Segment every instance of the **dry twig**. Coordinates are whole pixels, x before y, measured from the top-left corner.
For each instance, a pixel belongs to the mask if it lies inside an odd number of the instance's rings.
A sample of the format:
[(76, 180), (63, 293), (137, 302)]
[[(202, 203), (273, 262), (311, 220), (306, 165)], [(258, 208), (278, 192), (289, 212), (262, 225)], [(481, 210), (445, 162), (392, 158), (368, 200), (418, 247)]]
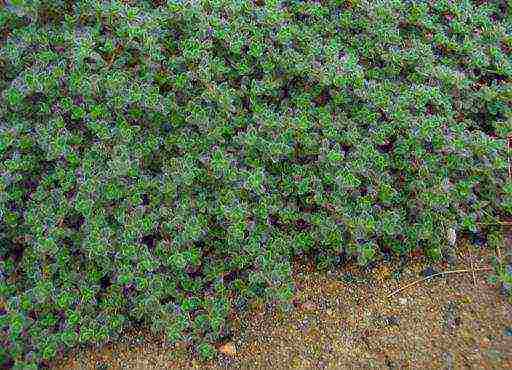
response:
[(492, 270), (492, 267), (482, 267), (484, 268), (479, 268), (470, 270), (468, 269), (464, 269), (448, 271), (440, 272), (424, 278), (413, 282), (403, 287), (398, 289), (387, 296), (389, 298), (404, 290), (405, 290), (422, 282), (430, 279), (434, 277), (451, 274), (460, 273), (465, 273), (473, 271), (487, 271)]
[(470, 263), (471, 270), (474, 284), (475, 287), (476, 285), (476, 278), (474, 266), (473, 261), (473, 257), (471, 251), (471, 246), (468, 245), (468, 251), (469, 255)]

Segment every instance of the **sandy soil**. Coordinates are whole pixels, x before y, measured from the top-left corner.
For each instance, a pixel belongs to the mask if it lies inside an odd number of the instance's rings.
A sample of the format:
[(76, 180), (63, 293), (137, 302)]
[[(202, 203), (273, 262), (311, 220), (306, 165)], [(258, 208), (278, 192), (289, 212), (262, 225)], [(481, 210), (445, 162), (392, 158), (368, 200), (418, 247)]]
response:
[(347, 266), (337, 271), (316, 272), (313, 266), (298, 265), (295, 277), (297, 292), (293, 309), (286, 313), (272, 306), (255, 304), (242, 316), (233, 318), (233, 338), (223, 349), (231, 354), (220, 354), (216, 360), (208, 364), (200, 363), (184, 348), (173, 348), (162, 340), (142, 331), (128, 333), (122, 342), (74, 352), (54, 368), (61, 369), (155, 369), (178, 368), (249, 369), (317, 368), (322, 369), (357, 368), (442, 368), (449, 369), (472, 368), (499, 369), (512, 368), (512, 304), (487, 279), (491, 271), (449, 274), (424, 281), (389, 297), (390, 293), (435, 271), (444, 271), (489, 266), (491, 251), (465, 246), (450, 264), (446, 262), (431, 266), (420, 256), (404, 266), (397, 261), (373, 268), (369, 274), (362, 272), (355, 266)]

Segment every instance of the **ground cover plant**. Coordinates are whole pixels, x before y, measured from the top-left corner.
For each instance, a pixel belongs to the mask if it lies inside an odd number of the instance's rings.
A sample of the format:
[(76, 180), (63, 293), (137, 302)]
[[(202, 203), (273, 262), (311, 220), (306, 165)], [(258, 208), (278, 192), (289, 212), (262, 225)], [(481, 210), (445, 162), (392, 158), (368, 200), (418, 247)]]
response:
[[(380, 259), (420, 251), (435, 259), (442, 258), (456, 235), (466, 234), (477, 244), (492, 246), (500, 241), (500, 222), (512, 214), (512, 197), (508, 141), (512, 120), (512, 3), (508, 1), (326, 0), (322, 1), (234, 0), (105, 1), (99, 0), (5, 0), (0, 2), (0, 363), (5, 367), (45, 367), (69, 348), (116, 339), (128, 325), (141, 324), (166, 334), (169, 340), (191, 342), (202, 357), (214, 356), (212, 344), (229, 334), (226, 318), (232, 310), (242, 310), (254, 297), (284, 303), (293, 296), (289, 264), (294, 255), (315, 258), (320, 267), (355, 259), (363, 266)], [(510, 279), (506, 268), (499, 269), (499, 279)]]

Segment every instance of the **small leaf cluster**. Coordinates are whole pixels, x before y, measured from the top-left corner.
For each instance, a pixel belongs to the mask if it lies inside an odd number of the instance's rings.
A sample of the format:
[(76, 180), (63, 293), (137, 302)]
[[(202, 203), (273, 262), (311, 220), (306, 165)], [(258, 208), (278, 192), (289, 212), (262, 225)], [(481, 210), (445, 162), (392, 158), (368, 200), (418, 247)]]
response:
[(364, 266), (391, 253), (403, 255), (419, 250), (435, 259), (443, 257), (450, 230), (473, 235), (495, 233), (498, 221), (512, 214), (512, 184), (509, 171), (512, 120), (512, 8), (509, 0), (336, 0), (314, 1), (284, 0), (75, 0), (7, 0), (0, 10), (0, 366), (20, 368), (44, 367), (73, 347), (115, 340), (128, 326), (143, 324), (172, 341), (194, 344), (199, 354), (208, 359), (215, 354), (213, 343), (229, 336), (229, 316), (255, 299), (286, 303), (292, 296), (291, 260), (298, 256), (316, 259), (321, 266), (352, 259)]

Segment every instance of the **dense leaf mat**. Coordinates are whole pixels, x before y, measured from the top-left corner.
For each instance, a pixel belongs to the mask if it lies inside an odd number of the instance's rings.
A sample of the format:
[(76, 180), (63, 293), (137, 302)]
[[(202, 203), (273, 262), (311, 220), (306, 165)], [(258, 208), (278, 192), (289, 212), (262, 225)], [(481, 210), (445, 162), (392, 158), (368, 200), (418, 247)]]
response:
[(499, 235), (494, 225), (512, 212), (512, 183), (509, 177), (507, 137), (512, 127), (512, 5), (510, 1), (333, 0), (313, 1), (243, 0), (126, 1), (0, 0), (0, 367), (47, 366), (68, 348), (115, 339), (128, 325), (141, 324), (166, 333), (169, 340), (190, 342), (204, 358), (214, 355), (212, 343), (228, 335), (227, 315), (256, 297), (284, 303), (294, 294), (289, 274), (292, 256), (315, 258), (321, 267), (353, 259), (362, 265), (387, 257), (420, 251), (440, 259), (455, 235), (468, 234), (479, 244), (490, 243)]

